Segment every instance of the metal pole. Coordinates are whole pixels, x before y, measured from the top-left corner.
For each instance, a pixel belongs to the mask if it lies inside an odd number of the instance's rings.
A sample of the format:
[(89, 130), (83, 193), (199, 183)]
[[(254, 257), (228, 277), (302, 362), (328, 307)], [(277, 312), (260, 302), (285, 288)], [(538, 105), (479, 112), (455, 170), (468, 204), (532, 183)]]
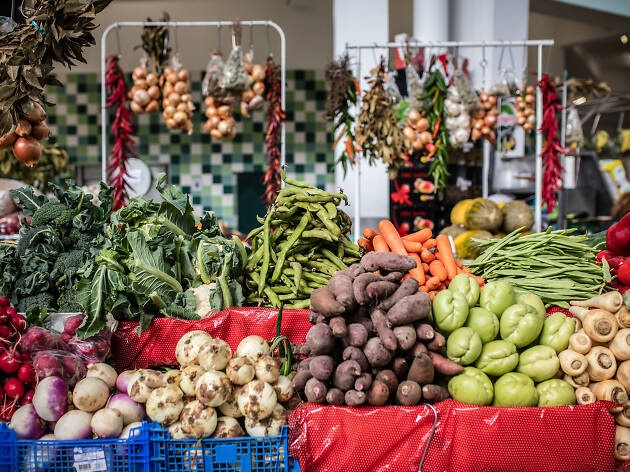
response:
[[(105, 85), (107, 44), (107, 39), (109, 34), (113, 29), (123, 27), (167, 26), (170, 27), (214, 27), (231, 26), (235, 23), (232, 21), (182, 21), (168, 22), (152, 21), (148, 22), (134, 21), (124, 21), (111, 24), (105, 29), (101, 38), (101, 163), (102, 179), (105, 183), (107, 179), (107, 130), (106, 89)], [(272, 27), (279, 33), (281, 44), (281, 99), (283, 107), (286, 111), (286, 40), (283, 30), (274, 21), (260, 20), (254, 20), (252, 21), (240, 21), (240, 25), (251, 26), (267, 26)], [(284, 120), (281, 126), (281, 140), (280, 144), (281, 150), (280, 162), (283, 166), (286, 162), (286, 151), (285, 147), (286, 135), (286, 126)]]
[[(355, 187), (354, 192), (356, 201), (354, 205), (354, 220), (353, 225), (354, 231), (355, 243), (361, 236), (361, 200), (360, 196), (361, 178), (361, 163), (362, 151), (359, 151), (361, 155), (355, 157), (356, 164), (355, 165), (356, 170), (355, 175)], [(356, 50), (357, 58), (357, 80), (361, 83), (361, 51), (358, 47)], [(357, 107), (357, 116), (361, 107), (361, 103), (359, 100)]]
[(542, 153), (542, 144), (543, 138), (540, 126), (542, 122), (543, 109), (542, 98), (542, 92), (539, 84), (542, 78), (542, 50), (543, 44), (538, 44), (538, 53), (536, 100), (536, 117), (535, 168), (535, 209), (534, 232), (540, 232), (542, 228), (542, 181), (543, 169), (541, 151)]

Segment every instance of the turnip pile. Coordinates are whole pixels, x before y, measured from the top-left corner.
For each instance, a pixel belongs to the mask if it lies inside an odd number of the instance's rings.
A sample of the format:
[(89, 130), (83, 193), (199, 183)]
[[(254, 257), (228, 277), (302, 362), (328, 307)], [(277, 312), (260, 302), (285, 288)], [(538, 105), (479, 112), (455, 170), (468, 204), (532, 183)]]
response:
[(343, 270), (336, 271), (326, 286), (313, 290), (310, 300), (312, 326), (307, 334), (305, 343), (296, 347), (296, 351), (305, 358), (299, 361), (296, 374), (292, 381), (293, 389), (304, 394), (308, 402), (350, 406), (369, 405), (379, 406), (387, 404), (414, 405), (422, 402), (435, 402), (448, 398), (448, 392), (440, 380), (440, 376), (450, 376), (461, 372), (464, 368), (442, 356), (439, 351), (445, 346), (445, 338), (434, 329), (431, 320), (431, 300), (426, 292), (418, 291), (418, 282), (412, 277), (402, 279), (404, 274), (417, 264), (412, 257), (378, 251), (366, 253), (360, 261)]
[(166, 427), (173, 439), (192, 438), (219, 438), (234, 437), (279, 435), (281, 427), (287, 423), (288, 403), (295, 398), (289, 378), (280, 374), (280, 358), (273, 357), (270, 345), (260, 336), (251, 335), (243, 339), (233, 354), (225, 341), (212, 337), (204, 331), (196, 330), (187, 333), (177, 342), (176, 355), (180, 368), (163, 373), (149, 369), (137, 370), (129, 379), (127, 391), (131, 399), (139, 403), (145, 404), (148, 417)]

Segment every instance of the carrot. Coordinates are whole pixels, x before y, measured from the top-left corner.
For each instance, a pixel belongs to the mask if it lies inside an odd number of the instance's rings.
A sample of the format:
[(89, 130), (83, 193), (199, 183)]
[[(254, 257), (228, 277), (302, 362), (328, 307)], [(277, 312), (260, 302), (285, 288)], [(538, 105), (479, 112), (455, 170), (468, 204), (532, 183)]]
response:
[(377, 231), (371, 228), (367, 227), (363, 230), (362, 235), (367, 239), (373, 239), (378, 233)]
[(432, 237), (432, 230), (428, 228), (423, 228), (422, 230), (412, 233), (406, 235), (402, 237), (403, 240), (422, 243)]
[(454, 278), (457, 274), (457, 268), (451, 246), (448, 236), (441, 234), (436, 237), (436, 249), (440, 252), (441, 256), (442, 262), (446, 270), (448, 279), (450, 280)]
[(425, 249), (430, 249), (436, 247), (436, 239), (434, 238), (430, 238), (423, 243)]
[(390, 252), (390, 248), (385, 240), (381, 235), (377, 233), (372, 239), (372, 244), (375, 251), (377, 251)]
[(403, 236), (402, 241), (404, 246), (407, 251), (411, 253), (420, 253), (424, 248), (423, 243), (404, 239), (404, 237)]
[(380, 233), (387, 243), (390, 248), (392, 252), (402, 255), (408, 255), (407, 251), (405, 248), (400, 235), (395, 227), (392, 222), (386, 219), (381, 219), (378, 224), (378, 229)]
[(362, 248), (367, 252), (369, 252), (374, 250), (372, 243), (369, 239), (363, 238), (359, 238), (357, 241), (357, 245)]
[(429, 278), (426, 282), (425, 286), (427, 287), (428, 291), (431, 291), (436, 290), (439, 286), (441, 282), (438, 277), (434, 276)]
[(436, 258), (434, 254), (430, 251), (428, 249), (424, 249), (420, 254), (420, 257), (423, 262), (429, 263), (435, 260)]
[(428, 292), (428, 287), (427, 289), (426, 285), (423, 285), (419, 286), (418, 290), (421, 291)]
[(410, 253), (409, 256), (413, 258), (416, 262), (416, 267), (421, 268), (422, 262), (419, 255), (416, 253)]
[(429, 264), (429, 270), (431, 274), (436, 277), (442, 282), (447, 279), (448, 275), (447, 271), (443, 263), (436, 259)]
[(425, 273), (429, 272), (429, 264), (425, 263), (427, 262), (422, 262), (422, 269), (423, 269)]

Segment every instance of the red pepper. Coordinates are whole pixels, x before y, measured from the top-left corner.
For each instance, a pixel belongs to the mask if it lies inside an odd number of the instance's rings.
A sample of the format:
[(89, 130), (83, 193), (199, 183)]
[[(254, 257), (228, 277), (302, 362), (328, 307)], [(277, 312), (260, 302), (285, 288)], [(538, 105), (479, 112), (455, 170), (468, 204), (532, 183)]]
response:
[(623, 264), (618, 268), (617, 273), (617, 280), (624, 286), (630, 286), (630, 263), (626, 264)]
[(630, 256), (630, 213), (628, 213), (618, 222), (614, 224), (607, 230), (606, 237), (606, 243), (607, 249), (611, 251), (616, 255), (625, 257)]

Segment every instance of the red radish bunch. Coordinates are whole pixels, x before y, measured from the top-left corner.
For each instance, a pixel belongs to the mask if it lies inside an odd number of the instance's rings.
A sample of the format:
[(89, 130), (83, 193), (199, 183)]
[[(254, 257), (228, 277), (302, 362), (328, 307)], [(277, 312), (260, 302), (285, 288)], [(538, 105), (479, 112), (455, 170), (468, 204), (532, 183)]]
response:
[(96, 363), (105, 361), (111, 355), (111, 341), (109, 331), (106, 330), (96, 335), (86, 339), (81, 339), (76, 336), (76, 332), (83, 320), (84, 315), (80, 314), (69, 317), (64, 324), (64, 329), (60, 336), (62, 341), (66, 342), (69, 347), (69, 350), (82, 358), (86, 364)]
[(20, 345), (22, 338), (25, 334), (27, 325), (26, 320), (23, 316), (18, 314), (15, 308), (11, 306), (8, 299), (0, 296), (0, 421), (9, 421), (19, 405), (23, 405), (31, 402), (37, 379), (30, 355), (26, 352), (22, 352)]

